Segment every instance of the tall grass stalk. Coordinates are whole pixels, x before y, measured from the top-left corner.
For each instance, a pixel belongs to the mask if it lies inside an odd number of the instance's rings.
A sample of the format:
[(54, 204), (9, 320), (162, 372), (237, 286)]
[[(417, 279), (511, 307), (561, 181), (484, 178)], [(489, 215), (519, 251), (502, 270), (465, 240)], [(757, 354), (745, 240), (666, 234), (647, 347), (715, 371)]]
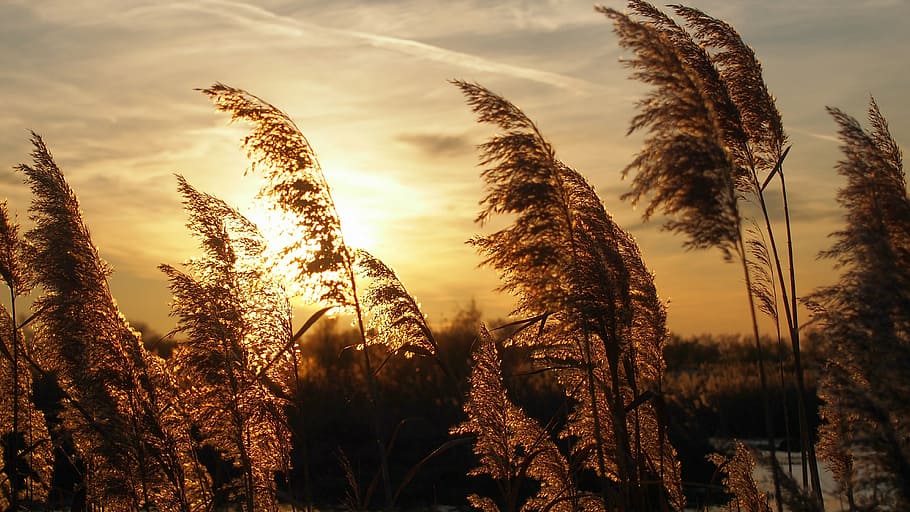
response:
[[(789, 208), (789, 202), (786, 190), (786, 182), (783, 171), (783, 161), (789, 151), (789, 147), (784, 152), (768, 179), (772, 178), (774, 174), (778, 174), (781, 187), (786, 234), (788, 273), (785, 278), (764, 195), (764, 187), (760, 187), (759, 201), (769, 238), (777, 276), (784, 302), (784, 308), (794, 361), (795, 380), (797, 385), (797, 410), (800, 433), (800, 445), (803, 486), (812, 490), (813, 495), (818, 503), (823, 504), (823, 500), (815, 446), (810, 433), (806, 400), (807, 394), (805, 372), (802, 361), (798, 309), (798, 296), (796, 290), (795, 265), (793, 257), (793, 244)], [(789, 280), (789, 290), (785, 283)]]
[[(783, 164), (790, 149), (780, 116), (774, 100), (762, 78), (762, 68), (753, 51), (742, 39), (733, 26), (695, 9), (675, 4), (674, 11), (685, 20), (693, 30), (692, 38), (710, 51), (709, 55), (722, 81), (728, 88), (730, 98), (740, 115), (742, 130), (747, 136), (743, 164), (748, 170), (750, 180), (748, 196), (760, 205), (781, 292), (794, 360), (797, 388), (797, 408), (799, 419), (803, 476), (803, 485), (810, 488), (821, 506), (822, 498), (814, 447), (809, 431), (806, 404), (807, 393), (801, 355), (792, 235), (789, 214), (789, 208)], [(766, 187), (775, 174), (779, 177), (783, 199), (784, 221), (788, 250), (789, 286), (788, 290), (764, 193)], [(806, 477), (806, 467), (811, 475), (811, 487)], [(759, 173), (767, 174), (760, 185)]]
[(514, 315), (530, 319), (516, 342), (531, 346), (540, 362), (556, 371), (557, 378), (575, 406), (562, 435), (577, 439), (572, 452), (599, 478), (602, 500), (610, 510), (669, 506), (681, 508), (683, 502), (675, 453), (660, 427), (657, 408), (647, 399), (659, 388), (663, 362), (660, 348), (666, 338), (664, 309), (653, 286), (653, 278), (641, 260), (635, 241), (613, 221), (592, 187), (581, 174), (560, 161), (533, 121), (512, 103), (477, 84), (455, 81), (480, 122), (494, 125), (501, 131), (480, 147), (486, 191), (477, 221), (481, 224), (496, 215), (511, 215), (514, 223), (494, 233), (470, 240), (488, 265), (500, 272), (501, 290), (515, 294), (518, 302)]
[[(768, 235), (777, 266), (780, 286), (785, 285), (758, 174), (778, 170), (785, 152), (783, 148), (786, 140), (778, 113), (761, 77), (761, 69), (752, 52), (731, 26), (693, 9), (681, 6), (670, 6), (695, 31), (691, 34), (667, 15), (645, 2), (634, 0), (629, 2), (629, 8), (638, 19), (612, 9), (597, 8), (613, 20), (621, 44), (634, 52), (636, 57), (627, 64), (635, 70), (632, 77), (655, 86), (654, 91), (639, 104), (640, 112), (633, 120), (629, 131), (648, 130), (644, 148), (626, 170), (636, 172), (631, 191), (625, 195), (636, 203), (647, 196), (650, 202), (643, 216), (647, 219), (659, 209), (670, 218), (664, 228), (687, 235), (687, 248), (719, 247), (728, 261), (734, 254), (741, 263), (749, 306), (751, 328), (759, 356), (757, 369), (762, 383), (769, 449), (773, 459), (776, 449), (755, 302), (758, 297), (773, 310), (774, 301), (760, 295), (767, 287), (756, 286), (748, 246), (761, 240), (745, 240), (739, 199), (753, 199), (761, 205)], [(784, 287), (781, 292), (787, 299), (786, 316), (790, 319), (792, 296)], [(780, 509), (780, 486), (775, 474), (775, 494)], [(796, 329), (790, 320), (791, 340)]]
[(910, 509), (910, 421), (910, 408), (903, 398), (910, 386), (906, 371), (910, 362), (910, 209), (901, 151), (875, 101), (871, 99), (868, 114), (871, 130), (865, 130), (856, 119), (837, 109), (828, 108), (837, 125), (843, 156), (836, 168), (847, 182), (838, 192), (838, 201), (845, 211), (844, 228), (832, 234), (834, 245), (820, 256), (832, 259), (842, 274), (837, 284), (816, 290), (811, 296), (809, 304), (831, 342), (826, 354), (828, 358), (818, 392), (823, 400), (819, 447), (848, 498), (858, 509), (875, 508), (902, 510)]
[(335, 204), (314, 150), (292, 120), (278, 108), (245, 91), (220, 84), (201, 91), (211, 98), (218, 109), (230, 113), (233, 120), (241, 119), (253, 124), (254, 132), (243, 140), (252, 161), (251, 170), (264, 172), (267, 181), (259, 195), (273, 199), (272, 207), (286, 218), (296, 232), (288, 246), (281, 248), (281, 258), (294, 269), (294, 277), (311, 297), (326, 304), (351, 309), (363, 344), (362, 350), (380, 465), (380, 471), (387, 504), (392, 495), (386, 448), (386, 435), (371, 354), (368, 348), (364, 315), (357, 292), (354, 255), (345, 242)]
[(734, 450), (732, 454), (726, 457), (715, 454), (708, 458), (716, 465), (718, 469), (726, 474), (722, 481), (724, 486), (733, 497), (727, 505), (727, 510), (731, 512), (771, 512), (767, 497), (758, 487), (753, 477), (755, 464), (755, 460), (752, 454), (744, 444), (737, 441), (734, 446)]
[(9, 353), (9, 362), (11, 369), (11, 381), (9, 391), (12, 397), (12, 419), (10, 431), (2, 433), (4, 460), (4, 470), (9, 487), (9, 508), (17, 511), (22, 477), (20, 473), (20, 451), (24, 448), (19, 441), (21, 433), (19, 423), (19, 401), (21, 390), (19, 375), (20, 358), (19, 353), (19, 330), (16, 324), (16, 301), (19, 294), (19, 287), (21, 280), (19, 250), (20, 243), (17, 224), (11, 222), (5, 201), (0, 206), (0, 274), (9, 289), (10, 305), (10, 336), (12, 351), (3, 343), (4, 356)]
[(90, 503), (128, 510), (151, 506), (188, 512), (198, 506), (199, 483), (184, 471), (193, 465), (188, 430), (171, 405), (173, 396), (167, 393), (169, 379), (161, 361), (147, 351), (117, 308), (107, 283), (109, 267), (99, 256), (81, 216), (77, 199), (41, 138), (33, 134), (33, 166), (21, 165), (17, 168), (25, 174), (33, 194), (31, 210), (35, 227), (25, 235), (34, 248), (33, 269), (44, 294), (35, 304), (38, 323), (35, 331), (37, 359), (56, 378), (68, 397), (62, 415), (64, 429), (72, 435), (80, 457), (90, 470), (85, 479)]
[(2, 473), (5, 477), (0, 483), (0, 509), (20, 510), (20, 502), (24, 502), (24, 507), (44, 500), (48, 494), (53, 460), (51, 442), (44, 419), (31, 398), (33, 380), (26, 362), (28, 358), (22, 330), (24, 325), (17, 322), (17, 300), (28, 293), (33, 283), (33, 276), (28, 263), (29, 245), (19, 236), (19, 225), (11, 217), (5, 202), (0, 202), (0, 277), (9, 289), (10, 306), (9, 311), (0, 305), (0, 415), (0, 437), (3, 453)]
[[(589, 511), (604, 511), (604, 503), (596, 496), (580, 492), (576, 487), (569, 463), (551, 439), (548, 429), (543, 427), (509, 399), (502, 377), (501, 363), (495, 342), (483, 324), (472, 354), (473, 362), (469, 397), (464, 407), (468, 420), (450, 429), (453, 435), (475, 435), (474, 453), (479, 457), (480, 466), (470, 471), (471, 475), (487, 474), (495, 481), (501, 496), (501, 506), (490, 498), (472, 494), (468, 499), (472, 506), (485, 512), (518, 512), (524, 510), (534, 510), (558, 512)], [(520, 500), (530, 478), (538, 482), (537, 492), (521, 505)]]
[[(401, 300), (407, 293), (392, 273), (377, 275), (376, 259), (365, 253), (359, 253), (345, 242), (341, 224), (330, 189), (315, 152), (294, 122), (281, 110), (248, 92), (221, 84), (216, 84), (201, 91), (213, 101), (217, 109), (231, 114), (233, 120), (243, 120), (252, 124), (253, 132), (242, 141), (251, 159), (251, 170), (261, 173), (266, 179), (258, 195), (268, 200), (271, 208), (282, 217), (285, 227), (284, 246), (279, 248), (276, 266), (290, 269), (292, 282), (312, 300), (347, 310), (354, 316), (361, 342), (358, 348), (362, 351), (377, 448), (386, 507), (391, 507), (394, 498), (388, 461), (388, 435), (383, 406), (377, 383), (377, 367), (370, 348), (377, 343), (368, 335), (371, 306), (385, 331), (377, 340), (396, 341), (387, 347), (393, 352), (408, 354), (414, 349), (435, 355), (435, 344), (415, 301)], [(372, 278), (371, 286), (385, 287), (383, 291), (365, 293), (369, 304), (365, 304), (358, 286), (358, 277)], [(402, 316), (388, 321), (388, 313)], [(395, 301), (395, 305), (383, 306), (388, 300)], [(410, 340), (397, 345), (403, 339)]]
[(173, 311), (180, 319), (179, 328), (188, 332), (189, 341), (176, 349), (171, 363), (180, 377), (183, 398), (192, 411), (191, 417), (205, 443), (231, 459), (239, 460), (240, 480), (232, 491), (240, 496), (245, 510), (277, 510), (275, 473), (289, 471), (290, 433), (285, 412), (295, 367), (286, 346), (292, 337), (290, 304), (283, 287), (272, 278), (261, 262), (265, 244), (256, 226), (222, 201), (195, 189), (179, 176), (179, 187), (189, 218), (188, 226), (200, 240), (205, 254), (187, 263), (189, 274), (164, 265), (160, 268), (169, 276), (174, 294)]

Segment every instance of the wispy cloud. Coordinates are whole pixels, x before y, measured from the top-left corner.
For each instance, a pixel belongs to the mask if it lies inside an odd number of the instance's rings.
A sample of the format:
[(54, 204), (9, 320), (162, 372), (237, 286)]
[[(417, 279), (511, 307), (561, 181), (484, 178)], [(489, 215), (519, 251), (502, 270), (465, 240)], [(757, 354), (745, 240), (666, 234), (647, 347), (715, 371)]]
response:
[(376, 48), (387, 49), (411, 56), (474, 71), (496, 74), (532, 81), (568, 90), (577, 93), (584, 93), (595, 87), (591, 82), (558, 73), (495, 61), (480, 56), (444, 48), (416, 40), (355, 30), (348, 30), (322, 26), (275, 13), (265, 8), (242, 2), (227, 0), (208, 0), (200, 2), (175, 2), (138, 7), (108, 16), (107, 21), (127, 20), (147, 16), (151, 13), (167, 11), (193, 11), (219, 17), (254, 31), (277, 37), (305, 38), (314, 43), (324, 44), (328, 41), (343, 39), (362, 42)]
[(398, 136), (398, 140), (413, 146), (429, 156), (434, 157), (443, 157), (463, 154), (474, 150), (473, 146), (469, 138), (465, 135), (458, 135), (427, 133), (406, 133)]
[(583, 93), (594, 87), (590, 82), (555, 73), (497, 62), (473, 55), (445, 49), (416, 41), (359, 32), (345, 32), (350, 35), (367, 41), (376, 47), (394, 49), (404, 53), (477, 71), (495, 73), (533, 81), (569, 90), (578, 93)]
[(792, 133), (796, 133), (801, 134), (820, 140), (834, 143), (839, 144), (840, 142), (836, 135), (827, 133), (819, 133), (815, 131), (804, 129), (797, 127), (789, 127), (788, 131)]

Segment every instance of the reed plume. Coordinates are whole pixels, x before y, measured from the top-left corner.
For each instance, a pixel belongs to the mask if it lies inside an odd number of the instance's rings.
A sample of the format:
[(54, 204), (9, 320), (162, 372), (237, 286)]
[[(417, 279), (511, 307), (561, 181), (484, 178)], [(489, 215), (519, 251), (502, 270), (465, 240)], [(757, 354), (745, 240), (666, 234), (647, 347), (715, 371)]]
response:
[(910, 436), (910, 409), (903, 397), (910, 389), (905, 370), (910, 363), (910, 208), (901, 153), (875, 101), (871, 99), (868, 114), (871, 130), (865, 130), (857, 120), (837, 109), (828, 108), (838, 126), (843, 158), (837, 164), (838, 171), (847, 181), (838, 194), (838, 201), (845, 211), (845, 227), (833, 233), (834, 245), (820, 256), (831, 259), (842, 273), (838, 284), (816, 290), (809, 302), (830, 341), (827, 366), (818, 392), (825, 402), (820, 412), (826, 423), (820, 430), (820, 447), (843, 487), (860, 507), (873, 505), (889, 511), (910, 508), (910, 449), (906, 441)]
[[(624, 174), (636, 173), (629, 192), (624, 196), (636, 204), (644, 198), (650, 198), (643, 215), (646, 220), (659, 211), (670, 218), (663, 228), (686, 235), (685, 247), (696, 249), (718, 247), (729, 260), (738, 250), (740, 217), (737, 205), (738, 187), (742, 182), (743, 171), (727, 148), (727, 139), (735, 142), (732, 147), (741, 147), (741, 130), (736, 130), (735, 109), (722, 87), (710, 89), (715, 98), (707, 95), (702, 84), (710, 78), (718, 79), (707, 57), (672, 20), (643, 2), (630, 2), (630, 7), (647, 12), (650, 18), (659, 20), (660, 24), (643, 22), (611, 9), (598, 9), (613, 20), (621, 45), (632, 50), (635, 57), (626, 63), (634, 70), (632, 77), (655, 87), (638, 105), (640, 111), (631, 122), (629, 132), (646, 129), (648, 133), (643, 149), (626, 168)], [(694, 61), (690, 67), (687, 57)]]
[(502, 283), (500, 289), (516, 295), (518, 303), (514, 313), (538, 324), (538, 329), (525, 329), (523, 340), (533, 346), (542, 363), (557, 370), (560, 381), (576, 405), (565, 434), (579, 440), (572, 450), (601, 480), (601, 493), (609, 510), (646, 505), (646, 481), (657, 481), (659, 500), (683, 507), (675, 454), (649, 405), (637, 408), (629, 406), (646, 402), (645, 391), (656, 392), (663, 363), (659, 348), (665, 338), (662, 304), (656, 296), (650, 272), (644, 267), (633, 239), (612, 220), (594, 190), (581, 174), (562, 163), (535, 124), (511, 103), (477, 84), (455, 81), (480, 121), (497, 126), (502, 132), (480, 146), (486, 191), (477, 220), (482, 224), (496, 215), (509, 215), (514, 221), (507, 227), (486, 236), (475, 237), (471, 242), (484, 257), (483, 263), (498, 270)]
[(213, 448), (236, 467), (240, 474), (222, 490), (245, 510), (277, 510), (276, 473), (289, 471), (290, 434), (284, 410), (292, 376), (296, 370), (285, 347), (292, 337), (290, 304), (282, 286), (272, 279), (263, 265), (264, 242), (256, 226), (221, 200), (197, 190), (178, 175), (178, 185), (189, 219), (187, 226), (200, 240), (204, 255), (187, 262), (188, 273), (166, 265), (160, 267), (170, 280), (174, 298), (172, 313), (179, 318), (179, 329), (187, 332), (188, 340), (175, 351), (172, 365), (179, 378), (182, 405), (189, 413), (193, 425), (198, 428), (203, 443)]
[[(756, 348), (761, 351), (755, 310), (764, 312), (779, 326), (781, 301), (794, 355), (803, 461), (811, 474), (811, 489), (820, 504), (821, 492), (814, 450), (809, 434), (805, 398), (805, 379), (801, 362), (793, 254), (783, 161), (789, 150), (782, 122), (773, 98), (762, 78), (762, 69), (754, 53), (732, 26), (697, 10), (679, 5), (670, 6), (685, 23), (686, 28), (645, 1), (633, 0), (628, 3), (632, 16), (605, 7), (597, 9), (612, 19), (621, 45), (633, 51), (635, 57), (628, 62), (635, 78), (655, 87), (639, 105), (640, 113), (633, 119), (629, 131), (648, 130), (644, 148), (624, 172), (635, 173), (630, 192), (623, 196), (635, 203), (647, 199), (646, 219), (658, 211), (670, 217), (663, 227), (686, 235), (686, 248), (719, 248), (728, 260), (734, 255), (742, 264), (749, 300)], [(789, 276), (785, 276), (764, 191), (775, 175), (779, 177), (784, 203)], [(752, 203), (760, 208), (762, 229), (744, 230), (740, 202)], [(774, 445), (769, 410), (768, 425), (769, 444)], [(759, 361), (759, 375), (765, 380), (764, 362)], [(804, 485), (810, 486), (808, 475), (804, 472)], [(776, 495), (781, 495), (776, 481)]]
[(712, 17), (699, 10), (680, 5), (672, 5), (673, 10), (687, 22), (692, 29), (692, 38), (708, 51), (720, 77), (727, 86), (731, 100), (739, 112), (742, 129), (748, 137), (754, 164), (761, 172), (770, 173), (781, 159), (787, 140), (782, 121), (773, 96), (769, 91), (762, 75), (762, 68), (752, 48), (745, 43), (732, 25)]
[[(290, 117), (275, 106), (245, 91), (220, 84), (201, 91), (211, 98), (217, 109), (231, 114), (233, 120), (244, 120), (253, 126), (252, 133), (242, 140), (252, 161), (250, 171), (260, 173), (267, 179), (259, 192), (260, 197), (268, 199), (270, 207), (283, 215), (288, 224), (287, 231), (293, 234), (292, 241), (277, 249), (283, 256), (285, 265), (291, 264), (290, 280), (300, 286), (296, 290), (311, 291), (308, 296), (324, 304), (343, 307), (353, 312), (360, 322), (373, 313), (384, 328), (402, 329), (395, 333), (387, 332), (387, 347), (396, 352), (400, 350), (404, 341), (410, 347), (435, 354), (435, 343), (416, 302), (390, 268), (372, 254), (351, 247), (345, 242), (340, 221), (330, 189), (314, 150)], [(358, 277), (372, 280), (362, 298), (357, 291)], [(366, 344), (366, 325), (360, 327)], [(289, 237), (280, 237), (285, 243)]]
[(270, 199), (269, 205), (280, 215), (288, 233), (282, 239), (288, 241), (287, 246), (278, 248), (281, 258), (275, 265), (287, 268), (287, 274), (300, 284), (299, 290), (308, 294), (309, 298), (322, 303), (347, 307), (353, 305), (354, 299), (350, 283), (354, 257), (353, 251), (345, 244), (338, 215), (327, 183), (315, 152), (294, 122), (280, 109), (245, 91), (219, 83), (201, 91), (212, 100), (218, 110), (232, 114), (230, 119), (247, 121), (253, 131), (242, 140), (251, 162), (250, 172), (261, 174), (266, 180), (259, 192), (260, 196)]
[(171, 398), (159, 384), (168, 381), (159, 359), (148, 353), (117, 307), (108, 287), (107, 277), (111, 270), (99, 256), (81, 216), (77, 199), (41, 138), (33, 134), (33, 166), (21, 165), (17, 168), (25, 174), (33, 194), (31, 211), (35, 226), (26, 236), (34, 247), (33, 265), (37, 284), (45, 293), (34, 304), (37, 315), (35, 359), (43, 365), (44, 373), (52, 371), (65, 395), (63, 418), (64, 429), (72, 435), (79, 455), (90, 470), (86, 481), (90, 502), (119, 510), (126, 510), (152, 506), (165, 510), (191, 510), (199, 508), (198, 491), (200, 483), (184, 470), (193, 465), (188, 433), (170, 406)]
[(15, 296), (27, 295), (33, 285), (34, 275), (28, 262), (30, 247), (20, 235), (20, 226), (11, 216), (6, 201), (1, 201), (0, 206), (0, 278)]
[[(729, 92), (730, 98), (738, 110), (741, 128), (748, 138), (747, 166), (750, 170), (746, 198), (760, 206), (767, 237), (761, 237), (762, 245), (767, 240), (771, 250), (765, 249), (773, 261), (773, 268), (768, 261), (765, 266), (775, 272), (780, 294), (778, 299), (769, 304), (761, 284), (752, 290), (757, 299), (775, 308), (763, 307), (763, 311), (779, 326), (778, 304), (782, 302), (793, 355), (797, 390), (797, 405), (804, 473), (803, 484), (809, 486), (805, 469), (810, 471), (812, 492), (821, 503), (821, 493), (817, 462), (809, 430), (806, 400), (807, 396), (800, 341), (798, 300), (788, 198), (783, 163), (789, 150), (781, 116), (762, 76), (762, 68), (752, 48), (747, 45), (733, 26), (696, 9), (674, 4), (673, 10), (685, 20), (692, 30), (692, 38), (707, 50)], [(787, 275), (785, 275), (764, 191), (776, 175), (780, 184), (785, 228)]]
[(21, 506), (44, 501), (48, 495), (53, 463), (52, 447), (45, 419), (32, 400), (33, 377), (27, 363), (29, 348), (20, 325), (16, 324), (17, 298), (27, 294), (32, 285), (34, 276), (28, 263), (29, 245), (19, 236), (19, 225), (11, 218), (5, 201), (0, 203), (0, 277), (9, 289), (10, 311), (0, 305), (0, 397), (0, 436), (3, 458), (0, 485), (0, 510), (18, 510)]
[[(555, 512), (570, 512), (582, 510), (594, 512), (604, 510), (604, 505), (599, 497), (579, 492), (574, 483), (568, 462), (550, 438), (550, 434), (509, 399), (501, 374), (501, 363), (495, 342), (485, 326), (481, 325), (479, 338), (473, 350), (473, 369), (470, 380), (471, 386), (468, 400), (464, 405), (467, 421), (450, 429), (453, 435), (475, 435), (474, 453), (478, 456), (480, 465), (468, 474), (475, 475), (489, 475), (496, 483), (501, 495), (501, 507), (494, 499), (474, 494), (468, 497), (471, 505), (485, 512), (512, 512), (538, 510), (547, 510)], [(539, 482), (537, 493), (520, 504), (523, 489), (527, 492), (527, 479)]]
[(380, 260), (365, 250), (360, 249), (355, 252), (358, 274), (369, 281), (366, 289), (363, 294), (362, 302), (369, 314), (368, 327), (369, 344), (380, 344), (393, 353), (403, 353), (407, 358), (414, 355), (435, 356), (439, 352), (437, 343), (417, 302), (408, 292), (393, 270)]
[(731, 512), (771, 512), (767, 497), (763, 492), (759, 490), (753, 477), (755, 461), (751, 452), (742, 442), (736, 441), (732, 456), (726, 457), (716, 454), (709, 456), (709, 460), (718, 466), (719, 470), (726, 474), (722, 482), (724, 486), (733, 497), (727, 505), (727, 509)]
[(3, 456), (0, 465), (0, 510), (16, 510), (45, 501), (49, 493), (54, 460), (52, 443), (43, 414), (35, 405), (31, 396), (33, 380), (27, 364), (20, 354), (27, 348), (23, 342), (16, 350), (11, 334), (16, 329), (21, 344), (23, 333), (17, 329), (5, 307), (0, 306), (0, 380), (0, 436)]
[[(233, 120), (244, 120), (252, 125), (253, 131), (242, 141), (252, 161), (251, 171), (262, 173), (267, 178), (258, 195), (269, 200), (272, 209), (282, 216), (292, 237), (284, 236), (281, 240), (292, 240), (279, 250), (282, 257), (278, 264), (289, 269), (288, 275), (297, 290), (328, 307), (341, 307), (353, 315), (357, 323), (367, 376), (368, 393), (372, 404), (382, 480), (387, 506), (394, 500), (388, 466), (387, 437), (376, 379), (377, 368), (370, 351), (371, 342), (367, 324), (371, 315), (376, 323), (378, 338), (390, 351), (408, 354), (418, 351), (435, 355), (435, 342), (417, 305), (388, 267), (375, 258), (358, 252), (346, 244), (331, 192), (314, 150), (289, 116), (273, 105), (245, 91), (220, 84), (201, 91), (212, 99), (217, 109), (230, 113)], [(358, 291), (358, 277), (365, 277), (373, 281), (363, 299)]]

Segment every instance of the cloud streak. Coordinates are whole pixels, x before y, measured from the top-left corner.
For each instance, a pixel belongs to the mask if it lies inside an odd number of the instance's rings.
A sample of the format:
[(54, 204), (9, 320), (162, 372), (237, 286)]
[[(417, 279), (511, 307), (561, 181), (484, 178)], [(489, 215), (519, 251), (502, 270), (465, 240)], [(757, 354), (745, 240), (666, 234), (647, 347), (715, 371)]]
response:
[(836, 135), (832, 134), (819, 133), (814, 131), (803, 129), (796, 127), (790, 127), (788, 131), (792, 133), (797, 133), (805, 135), (820, 140), (833, 143), (840, 144), (840, 139)]
[(432, 133), (403, 133), (396, 138), (400, 141), (415, 147), (426, 154), (433, 157), (442, 157), (459, 155), (473, 151), (473, 146), (469, 138), (465, 135), (434, 134)]
[(179, 2), (139, 7), (111, 16), (109, 21), (132, 19), (156, 12), (180, 10), (196, 12), (216, 16), (251, 30), (279, 37), (308, 38), (315, 43), (325, 43), (326, 39), (357, 41), (376, 48), (394, 51), (405, 55), (475, 71), (496, 74), (535, 82), (567, 90), (577, 94), (583, 94), (593, 89), (595, 85), (587, 81), (557, 73), (526, 67), (508, 64), (410, 39), (367, 32), (326, 27), (280, 15), (262, 7), (229, 0), (208, 0), (201, 2)]

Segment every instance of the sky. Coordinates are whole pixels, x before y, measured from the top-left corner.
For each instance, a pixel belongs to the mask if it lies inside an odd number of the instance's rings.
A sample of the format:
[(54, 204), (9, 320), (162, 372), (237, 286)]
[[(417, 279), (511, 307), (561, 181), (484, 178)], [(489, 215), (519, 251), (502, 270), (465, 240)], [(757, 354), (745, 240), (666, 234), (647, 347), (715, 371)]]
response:
[[(243, 175), (248, 163), (239, 143), (247, 128), (227, 121), (197, 89), (219, 82), (247, 90), (284, 110), (294, 119), (319, 156), (350, 244), (366, 248), (393, 268), (433, 323), (440, 326), (474, 301), (487, 318), (505, 317), (515, 304), (513, 298), (496, 291), (497, 277), (465, 241), (490, 230), (474, 223), (483, 191), (476, 147), (494, 132), (477, 124), (451, 79), (475, 81), (511, 100), (535, 120), (562, 160), (586, 175), (621, 226), (635, 234), (662, 298), (669, 301), (669, 327), (679, 334), (746, 332), (749, 316), (739, 267), (724, 262), (719, 251), (685, 252), (681, 237), (661, 230), (659, 222), (642, 223), (639, 212), (619, 197), (630, 186), (621, 173), (640, 147), (641, 137), (625, 135), (644, 87), (630, 80), (610, 22), (585, 1), (536, 0), (492, 2), (480, 0), (262, 1), (5, 1), (0, 3), (0, 195), (26, 224), (29, 193), (14, 165), (29, 162), (29, 129), (41, 134), (77, 195), (97, 248), (114, 269), (110, 287), (126, 317), (163, 333), (173, 328), (166, 280), (156, 266), (183, 262), (201, 251), (187, 229), (173, 174), (253, 215), (257, 180)], [(843, 219), (834, 198), (842, 181), (833, 168), (840, 157), (834, 124), (824, 107), (832, 105), (862, 119), (873, 94), (900, 145), (910, 140), (910, 110), (904, 99), (910, 79), (910, 3), (906, 0), (702, 0), (686, 4), (732, 23), (759, 56), (793, 146), (786, 163), (800, 295), (837, 280), (830, 263), (815, 259)], [(606, 2), (606, 6), (623, 9), (623, 2)]]

